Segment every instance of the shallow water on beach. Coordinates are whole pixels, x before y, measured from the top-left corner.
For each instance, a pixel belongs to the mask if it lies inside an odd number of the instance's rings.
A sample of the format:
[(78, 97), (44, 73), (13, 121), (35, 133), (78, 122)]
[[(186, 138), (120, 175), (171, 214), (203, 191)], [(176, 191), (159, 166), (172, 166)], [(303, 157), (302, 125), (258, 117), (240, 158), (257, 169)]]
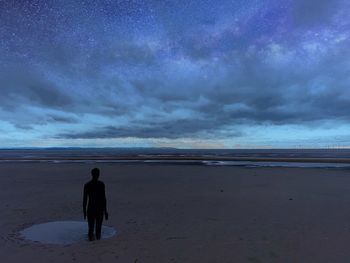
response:
[(307, 168), (350, 168), (350, 164), (338, 163), (322, 163), (300, 162), (262, 162), (240, 161), (203, 161), (204, 164), (211, 166), (234, 166), (255, 167), (286, 167)]
[[(75, 221), (54, 221), (56, 222), (51, 222), (39, 224), (34, 225), (21, 231), (20, 233), (23, 238), (27, 240), (41, 243), (46, 244), (71, 244), (84, 241), (87, 241), (87, 222)], [(102, 238), (109, 238), (115, 235), (116, 231), (112, 227), (102, 226)]]
[[(80, 148), (52, 148), (48, 149), (0, 149), (0, 163), (11, 163), (22, 162), (29, 163), (33, 162), (58, 164), (63, 163), (81, 163), (85, 164), (106, 163), (133, 164), (156, 164), (222, 166), (263, 167), (289, 167), (312, 168), (340, 168), (345, 169), (350, 168), (350, 149), (244, 149), (185, 149), (163, 148), (88, 148), (84, 149)], [(339, 161), (341, 158), (349, 160), (344, 162)], [(226, 160), (232, 157), (239, 160)], [(309, 160), (309, 158), (318, 159), (317, 161)], [(241, 161), (240, 159), (246, 159)]]

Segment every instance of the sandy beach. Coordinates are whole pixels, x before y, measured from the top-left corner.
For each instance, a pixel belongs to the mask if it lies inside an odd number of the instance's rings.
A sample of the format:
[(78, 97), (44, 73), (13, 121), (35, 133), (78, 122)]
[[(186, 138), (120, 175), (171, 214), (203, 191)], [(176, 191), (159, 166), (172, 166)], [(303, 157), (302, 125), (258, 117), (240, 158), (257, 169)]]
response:
[(0, 257), (2, 262), (142, 262), (324, 262), (348, 262), (350, 257), (350, 181), (349, 170), (343, 169), (232, 167), (189, 165), (151, 164), (98, 164), (101, 170), (101, 179), (106, 185), (110, 219), (103, 224), (114, 227), (118, 234), (109, 239), (91, 242), (82, 242), (70, 245), (55, 245), (39, 244), (24, 240), (19, 236), (19, 231), (34, 224), (63, 220), (82, 220), (82, 188), (84, 183), (90, 179), (89, 171), (96, 164), (70, 163), (2, 163), (0, 179)]

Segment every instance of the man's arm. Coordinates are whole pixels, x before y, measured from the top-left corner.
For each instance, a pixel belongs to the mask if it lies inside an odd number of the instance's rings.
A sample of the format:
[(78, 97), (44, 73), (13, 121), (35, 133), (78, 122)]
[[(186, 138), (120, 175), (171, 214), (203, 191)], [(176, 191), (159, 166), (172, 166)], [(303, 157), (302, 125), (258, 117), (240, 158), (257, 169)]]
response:
[(86, 219), (86, 214), (87, 198), (88, 198), (87, 191), (87, 187), (88, 186), (84, 185), (84, 189), (83, 200), (83, 207), (84, 219)]
[(103, 185), (103, 208), (105, 215), (105, 219), (108, 220), (107, 204), (105, 189), (105, 185)]

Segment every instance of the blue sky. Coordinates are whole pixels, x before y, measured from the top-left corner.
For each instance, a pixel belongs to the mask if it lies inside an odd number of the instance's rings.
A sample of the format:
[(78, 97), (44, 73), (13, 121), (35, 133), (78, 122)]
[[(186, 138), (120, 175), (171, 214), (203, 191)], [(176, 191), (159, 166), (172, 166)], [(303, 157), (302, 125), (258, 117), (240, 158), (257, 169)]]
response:
[(341, 0), (310, 0), (252, 1), (248, 0), (184, 1), (125, 1), (121, 0), (85, 1), (0, 0), (0, 147), (63, 146), (129, 147), (133, 146), (199, 148), (264, 148), (350, 146), (350, 2)]

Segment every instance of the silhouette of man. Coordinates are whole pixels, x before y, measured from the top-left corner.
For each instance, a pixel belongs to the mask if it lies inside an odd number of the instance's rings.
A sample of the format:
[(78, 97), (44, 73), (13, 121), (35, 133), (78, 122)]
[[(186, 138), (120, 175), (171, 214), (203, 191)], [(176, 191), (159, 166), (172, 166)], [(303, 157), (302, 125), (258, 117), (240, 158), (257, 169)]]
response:
[(94, 240), (94, 229), (95, 227), (96, 238), (98, 241), (101, 237), (101, 229), (103, 220), (103, 216), (105, 216), (105, 219), (108, 220), (108, 214), (106, 204), (105, 186), (103, 182), (98, 180), (101, 171), (97, 167), (91, 170), (92, 179), (84, 185), (83, 208), (84, 215), (84, 219), (88, 218), (88, 235), (90, 241)]

